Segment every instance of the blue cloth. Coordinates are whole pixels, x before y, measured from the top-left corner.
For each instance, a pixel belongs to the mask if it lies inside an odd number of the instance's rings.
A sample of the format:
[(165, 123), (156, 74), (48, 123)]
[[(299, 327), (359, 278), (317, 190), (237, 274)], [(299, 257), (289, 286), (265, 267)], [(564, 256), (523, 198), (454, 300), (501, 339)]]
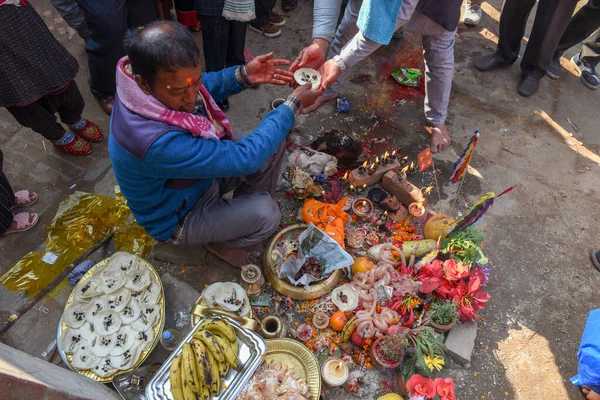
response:
[(77, 283), (83, 276), (95, 263), (93, 260), (86, 260), (75, 267), (72, 272), (68, 275), (68, 279), (71, 286), (75, 286)]
[(597, 393), (600, 393), (600, 308), (589, 312), (585, 328), (582, 337), (578, 354), (578, 375), (571, 378), (571, 382), (575, 385), (580, 386), (587, 386)]
[(360, 10), (357, 22), (357, 26), (363, 35), (370, 40), (383, 45), (389, 44), (394, 32), (402, 0), (364, 0)]
[[(243, 176), (256, 172), (278, 148), (295, 122), (294, 112), (288, 106), (282, 106), (267, 114), (256, 130), (238, 142), (194, 137), (187, 132), (162, 122), (148, 120), (126, 109), (117, 97), (111, 119), (111, 133), (109, 137), (109, 150), (114, 172), (122, 193), (137, 221), (153, 238), (164, 242), (170, 238), (178, 222), (192, 209), (212, 183), (214, 178)], [(216, 101), (237, 93), (243, 89), (235, 78), (235, 66), (221, 71), (202, 74), (203, 84)]]

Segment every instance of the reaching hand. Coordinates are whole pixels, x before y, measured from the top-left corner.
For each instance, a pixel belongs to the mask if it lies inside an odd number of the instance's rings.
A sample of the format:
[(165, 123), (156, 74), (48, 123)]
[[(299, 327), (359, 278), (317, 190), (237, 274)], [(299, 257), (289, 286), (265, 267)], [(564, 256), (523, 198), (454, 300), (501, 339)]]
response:
[(274, 52), (258, 56), (257, 56), (246, 64), (246, 71), (252, 84), (262, 84), (269, 83), (279, 85), (284, 85), (293, 81), (293, 73), (276, 67), (286, 65), (290, 65), (291, 61), (283, 59), (273, 59)]
[(343, 72), (338, 64), (335, 60), (331, 59), (324, 64), (323, 69), (321, 81), (320, 90), (324, 90), (331, 86), (341, 75)]
[(312, 44), (302, 50), (290, 68), (291, 73), (300, 68), (311, 68), (318, 70), (325, 61), (329, 44), (328, 40), (317, 38), (313, 40)]
[(314, 104), (318, 97), (322, 96), (323, 90), (313, 90), (311, 82), (307, 84), (300, 86), (293, 91), (292, 94), (294, 96), (300, 101), (301, 105), (301, 110)]

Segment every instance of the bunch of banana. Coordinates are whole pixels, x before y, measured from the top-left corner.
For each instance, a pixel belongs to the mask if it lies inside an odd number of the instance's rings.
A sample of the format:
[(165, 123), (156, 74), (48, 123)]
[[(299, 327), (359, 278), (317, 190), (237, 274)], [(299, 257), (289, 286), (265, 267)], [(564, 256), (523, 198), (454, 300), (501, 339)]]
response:
[(189, 343), (184, 343), (180, 354), (174, 358), (170, 368), (170, 378), (171, 390), (174, 400), (209, 400), (212, 395), (219, 395), (221, 388), (221, 378), (227, 375), (230, 367), (237, 369), (239, 364), (237, 355), (238, 345), (236, 333), (233, 327), (225, 320), (208, 318), (198, 327)]
[(342, 330), (342, 342), (347, 342), (351, 338), (352, 334), (357, 327), (356, 318), (357, 317), (353, 317), (347, 322)]

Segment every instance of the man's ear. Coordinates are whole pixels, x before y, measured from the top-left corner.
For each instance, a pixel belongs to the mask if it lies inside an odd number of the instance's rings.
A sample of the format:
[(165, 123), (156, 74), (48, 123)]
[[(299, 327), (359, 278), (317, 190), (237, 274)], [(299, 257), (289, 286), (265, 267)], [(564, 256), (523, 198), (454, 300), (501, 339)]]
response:
[(151, 95), (151, 92), (149, 84), (139, 75), (135, 74), (134, 77), (135, 81), (145, 94), (150, 95)]

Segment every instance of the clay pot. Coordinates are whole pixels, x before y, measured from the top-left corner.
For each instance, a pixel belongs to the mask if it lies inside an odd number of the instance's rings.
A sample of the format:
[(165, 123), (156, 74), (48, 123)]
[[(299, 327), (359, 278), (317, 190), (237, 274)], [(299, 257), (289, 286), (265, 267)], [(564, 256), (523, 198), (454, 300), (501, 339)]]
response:
[(435, 331), (439, 333), (443, 333), (447, 332), (455, 326), (456, 322), (457, 321), (453, 321), (452, 323), (445, 325), (440, 325), (436, 323), (432, 320), (430, 320), (430, 324), (434, 329)]
[(370, 355), (371, 359), (374, 363), (379, 365), (385, 368), (390, 368), (392, 369), (397, 367), (402, 363), (402, 358), (398, 361), (391, 362), (385, 359), (382, 354), (377, 351), (378, 346), (383, 337), (374, 341), (370, 349)]

